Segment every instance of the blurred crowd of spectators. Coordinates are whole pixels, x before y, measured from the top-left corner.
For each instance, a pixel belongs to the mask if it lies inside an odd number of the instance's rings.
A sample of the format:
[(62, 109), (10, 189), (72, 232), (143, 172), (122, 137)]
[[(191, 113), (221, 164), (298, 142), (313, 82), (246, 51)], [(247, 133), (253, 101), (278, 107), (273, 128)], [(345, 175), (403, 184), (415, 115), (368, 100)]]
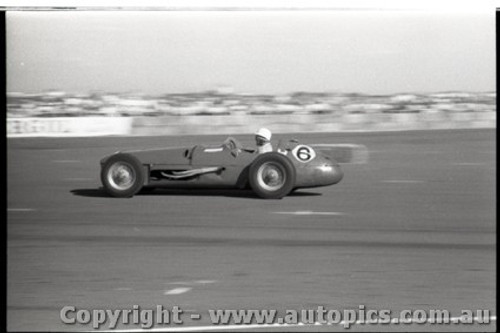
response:
[(70, 93), (59, 91), (50, 91), (45, 93), (32, 94), (15, 92), (7, 93), (7, 104), (8, 118), (33, 117), (67, 117), (90, 116), (169, 116), (198, 115), (248, 115), (311, 114), (331, 114), (342, 115), (346, 114), (456, 112), (483, 112), (496, 110), (496, 92), (449, 92), (422, 94), (369, 95), (362, 94), (320, 93), (299, 92), (283, 95), (238, 94), (231, 92), (211, 91), (199, 93), (167, 94), (155, 96), (135, 93), (109, 93), (103, 92), (81, 93)]

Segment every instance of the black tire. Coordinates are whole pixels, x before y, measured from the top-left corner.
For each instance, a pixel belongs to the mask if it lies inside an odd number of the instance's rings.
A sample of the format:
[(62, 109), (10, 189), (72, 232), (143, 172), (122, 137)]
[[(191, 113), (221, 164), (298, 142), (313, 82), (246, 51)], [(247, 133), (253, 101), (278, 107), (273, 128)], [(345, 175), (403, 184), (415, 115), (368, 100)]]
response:
[(141, 190), (144, 183), (144, 178), (145, 176), (142, 164), (136, 157), (128, 154), (117, 154), (111, 156), (104, 164), (101, 171), (101, 181), (107, 193), (112, 196), (122, 198), (131, 197)]
[(276, 152), (270, 152), (258, 156), (250, 166), (249, 173), (249, 182), (252, 189), (259, 197), (267, 199), (279, 199), (289, 194), (295, 186), (296, 171), (294, 166), (290, 160), (285, 156)]

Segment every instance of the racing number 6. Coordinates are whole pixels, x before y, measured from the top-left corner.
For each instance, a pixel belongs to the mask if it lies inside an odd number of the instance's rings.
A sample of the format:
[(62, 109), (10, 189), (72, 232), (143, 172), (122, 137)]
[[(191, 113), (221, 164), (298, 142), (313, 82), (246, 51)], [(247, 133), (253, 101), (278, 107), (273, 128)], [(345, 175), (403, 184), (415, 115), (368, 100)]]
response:
[(310, 160), (314, 159), (315, 155), (315, 153), (313, 149), (305, 145), (299, 145), (292, 151), (297, 160), (298, 160), (305, 163), (310, 161)]
[(300, 160), (305, 161), (309, 160), (311, 157), (310, 151), (309, 148), (305, 147), (301, 147), (297, 152), (297, 156)]

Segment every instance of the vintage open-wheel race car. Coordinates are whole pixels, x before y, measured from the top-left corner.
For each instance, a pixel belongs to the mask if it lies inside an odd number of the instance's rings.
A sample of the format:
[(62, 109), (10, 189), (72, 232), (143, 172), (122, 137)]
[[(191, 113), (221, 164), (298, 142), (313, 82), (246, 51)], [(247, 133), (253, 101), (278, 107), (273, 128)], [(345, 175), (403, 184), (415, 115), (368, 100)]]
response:
[(101, 181), (107, 193), (114, 197), (131, 197), (142, 190), (150, 190), (158, 187), (175, 188), (251, 188), (260, 198), (273, 199), (282, 198), (296, 189), (332, 185), (341, 181), (343, 173), (339, 165), (333, 158), (323, 151), (308, 145), (301, 144), (294, 139), (287, 142), (280, 141), (276, 148), (271, 152), (259, 154), (253, 149), (244, 148), (236, 139), (229, 137), (220, 145), (196, 145), (191, 147), (154, 149), (117, 152), (101, 159)]

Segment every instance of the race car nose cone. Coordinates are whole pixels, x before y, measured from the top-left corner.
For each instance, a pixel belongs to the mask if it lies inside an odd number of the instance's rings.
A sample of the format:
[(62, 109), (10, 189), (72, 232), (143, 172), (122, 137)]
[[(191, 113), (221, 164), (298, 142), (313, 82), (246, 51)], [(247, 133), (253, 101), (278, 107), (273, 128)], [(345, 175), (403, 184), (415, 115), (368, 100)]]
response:
[(333, 171), (333, 167), (334, 166), (330, 165), (324, 164), (326, 165), (322, 165), (318, 167), (322, 172), (327, 173), (331, 172)]
[(316, 168), (320, 171), (320, 176), (323, 181), (323, 183), (328, 184), (335, 184), (339, 182), (340, 182), (343, 177), (343, 173), (341, 169), (340, 170), (340, 166), (328, 163), (324, 163)]
[(297, 169), (297, 173), (301, 176), (297, 177), (296, 188), (302, 188), (333, 185), (340, 182), (343, 177), (343, 173), (339, 165), (333, 160), (326, 156), (319, 155), (311, 162)]

